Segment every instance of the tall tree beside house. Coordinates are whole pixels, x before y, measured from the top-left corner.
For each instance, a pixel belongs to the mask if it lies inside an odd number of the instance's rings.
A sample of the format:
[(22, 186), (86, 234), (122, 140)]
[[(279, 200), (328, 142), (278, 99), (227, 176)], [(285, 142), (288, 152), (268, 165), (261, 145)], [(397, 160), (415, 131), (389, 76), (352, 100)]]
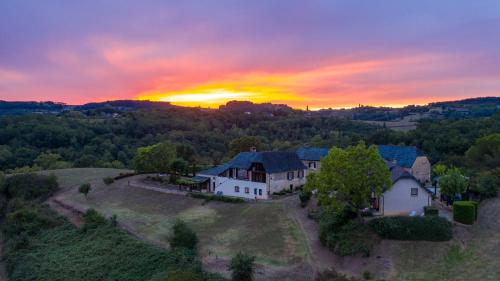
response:
[(259, 138), (255, 136), (246, 136), (235, 139), (229, 145), (229, 151), (230, 157), (234, 157), (236, 155), (241, 152), (250, 151), (251, 148), (255, 148), (257, 151), (261, 150), (261, 142)]
[(478, 139), (468, 150), (465, 155), (469, 165), (474, 169), (483, 170), (494, 169), (500, 166), (500, 132), (495, 134), (489, 135)]
[(464, 193), (467, 189), (468, 185), (468, 179), (462, 174), (458, 168), (450, 168), (445, 175), (442, 176), (439, 180), (439, 186), (442, 194), (446, 195), (451, 196)]
[(368, 206), (372, 193), (377, 196), (381, 195), (384, 187), (391, 188), (391, 183), (390, 174), (386, 164), (378, 152), (375, 146), (366, 147), (365, 143), (361, 142), (354, 146), (349, 146), (344, 149), (333, 147), (325, 157), (321, 161), (321, 170), (313, 178), (313, 182), (315, 186), (308, 185), (307, 189), (317, 189), (318, 193), (318, 200), (322, 206), (332, 207), (336, 210), (343, 210), (347, 205), (359, 214), (359, 210)]
[(136, 171), (141, 172), (167, 172), (171, 170), (171, 165), (177, 157), (176, 151), (176, 147), (171, 143), (166, 141), (154, 145), (138, 148), (136, 156), (134, 159), (134, 164)]

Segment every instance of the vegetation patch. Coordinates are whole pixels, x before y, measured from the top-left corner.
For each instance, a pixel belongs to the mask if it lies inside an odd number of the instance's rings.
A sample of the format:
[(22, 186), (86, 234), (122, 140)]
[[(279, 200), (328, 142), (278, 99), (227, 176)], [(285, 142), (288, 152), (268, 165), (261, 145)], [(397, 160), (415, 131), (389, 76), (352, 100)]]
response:
[(427, 216), (437, 216), (439, 215), (439, 211), (436, 207), (432, 206), (425, 206), (424, 209), (424, 215)]
[(420, 217), (394, 216), (396, 217), (386, 217), (374, 219), (369, 222), (369, 224), (374, 231), (383, 238), (398, 240), (412, 240), (435, 241), (449, 241), (452, 237), (452, 224), (444, 218), (434, 216)]
[(476, 212), (477, 204), (476, 204), (471, 201), (455, 201), (453, 204), (453, 216), (454, 220), (461, 223), (470, 225), (473, 224), (476, 219)]
[(236, 197), (232, 197), (216, 195), (212, 194), (204, 193), (190, 193), (190, 196), (194, 198), (203, 199), (207, 201), (218, 201), (230, 203), (244, 203), (245, 201), (244, 199)]

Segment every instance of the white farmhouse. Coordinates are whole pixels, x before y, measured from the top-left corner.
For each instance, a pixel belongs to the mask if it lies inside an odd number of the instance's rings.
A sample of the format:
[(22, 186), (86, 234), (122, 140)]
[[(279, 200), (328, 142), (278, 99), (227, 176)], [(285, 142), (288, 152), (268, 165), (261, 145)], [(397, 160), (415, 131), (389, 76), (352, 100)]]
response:
[(290, 152), (241, 152), (228, 162), (222, 165), (197, 173), (197, 177), (206, 179), (208, 191), (219, 195), (238, 197), (249, 199), (268, 199), (271, 194), (287, 189), (292, 190), (301, 187), (305, 184), (305, 176), (306, 166), (301, 162), (296, 153)]
[(391, 174), (392, 186), (390, 189), (385, 190), (381, 196), (377, 198), (372, 198), (372, 208), (383, 215), (407, 215), (413, 212), (417, 215), (422, 214), (425, 206), (430, 206), (432, 201), (432, 195), (426, 188), (422, 187), (418, 180), (404, 168), (399, 166), (389, 164), (390, 174)]

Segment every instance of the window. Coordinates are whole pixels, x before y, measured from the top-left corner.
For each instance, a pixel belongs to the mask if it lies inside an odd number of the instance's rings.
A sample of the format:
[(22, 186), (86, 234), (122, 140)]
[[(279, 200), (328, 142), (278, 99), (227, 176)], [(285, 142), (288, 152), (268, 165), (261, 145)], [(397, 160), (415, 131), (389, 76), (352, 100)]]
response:
[(249, 194), (247, 193), (249, 193), (249, 188), (247, 187), (245, 187), (245, 193)]
[(298, 178), (303, 178), (304, 176), (304, 171), (303, 170), (299, 170), (298, 173)]
[(418, 188), (411, 188), (411, 196), (418, 196)]
[(309, 162), (309, 168), (316, 168), (316, 162)]
[(235, 186), (234, 188), (235, 192), (239, 193), (239, 186)]
[(262, 196), (262, 189), (259, 189), (259, 196)]
[(293, 180), (294, 178), (294, 172), (292, 171), (293, 172), (288, 172), (287, 177), (288, 180)]
[(254, 195), (257, 195), (257, 188), (254, 188)]

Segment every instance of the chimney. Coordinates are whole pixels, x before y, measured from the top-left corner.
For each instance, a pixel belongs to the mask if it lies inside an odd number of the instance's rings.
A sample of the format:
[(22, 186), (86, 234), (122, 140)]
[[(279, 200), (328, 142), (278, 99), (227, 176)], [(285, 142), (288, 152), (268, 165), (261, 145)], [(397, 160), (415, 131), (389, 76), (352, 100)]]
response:
[(255, 146), (251, 146), (253, 147), (250, 147), (250, 152), (257, 152), (257, 148)]

